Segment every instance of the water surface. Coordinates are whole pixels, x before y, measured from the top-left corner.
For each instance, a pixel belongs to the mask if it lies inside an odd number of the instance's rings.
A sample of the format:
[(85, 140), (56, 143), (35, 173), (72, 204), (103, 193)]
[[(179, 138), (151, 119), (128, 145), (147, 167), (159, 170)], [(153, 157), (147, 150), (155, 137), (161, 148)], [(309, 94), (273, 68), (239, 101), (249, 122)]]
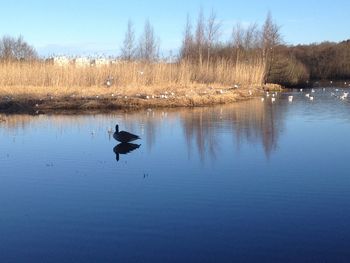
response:
[[(350, 181), (349, 162), (350, 100), (340, 100), (334, 89), (316, 90), (313, 103), (306, 97), (304, 92), (294, 91), (279, 95), (275, 104), (268, 98), (263, 102), (257, 99), (232, 105), (207, 108), (165, 110), (146, 110), (134, 113), (117, 112), (107, 115), (88, 115), (78, 116), (50, 115), (32, 116), (20, 115), (8, 116), (6, 122), (0, 123), (0, 262), (350, 262)], [(121, 128), (141, 136), (140, 147), (116, 159), (117, 143), (108, 131), (118, 123)], [(288, 95), (294, 95), (293, 103), (288, 102)]]

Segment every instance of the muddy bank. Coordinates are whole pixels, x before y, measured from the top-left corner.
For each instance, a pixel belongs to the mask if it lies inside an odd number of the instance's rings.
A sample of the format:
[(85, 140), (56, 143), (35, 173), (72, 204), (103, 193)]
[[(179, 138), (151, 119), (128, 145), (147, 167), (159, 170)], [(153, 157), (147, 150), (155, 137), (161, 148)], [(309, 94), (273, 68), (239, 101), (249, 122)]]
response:
[(4, 96), (0, 98), (0, 113), (9, 114), (25, 113), (28, 114), (65, 113), (101, 112), (125, 109), (129, 110), (147, 108), (176, 107), (195, 107), (231, 103), (251, 98), (258, 95), (262, 92), (262, 88), (242, 89), (216, 89), (205, 92), (188, 95), (180, 95), (178, 96), (170, 94), (166, 95), (152, 96), (138, 94), (133, 96), (123, 96), (121, 95), (113, 97), (101, 96), (80, 97), (74, 96), (33, 98), (27, 98), (23, 96), (15, 97)]

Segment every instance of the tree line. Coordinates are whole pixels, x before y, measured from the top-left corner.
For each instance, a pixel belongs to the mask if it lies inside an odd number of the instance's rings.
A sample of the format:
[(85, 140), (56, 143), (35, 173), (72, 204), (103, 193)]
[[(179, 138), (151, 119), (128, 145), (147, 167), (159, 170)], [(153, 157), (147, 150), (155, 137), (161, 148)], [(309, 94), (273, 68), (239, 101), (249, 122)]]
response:
[[(228, 40), (222, 40), (223, 35), (223, 25), (213, 9), (206, 18), (202, 9), (198, 13), (197, 19), (194, 24), (188, 15), (184, 28), (182, 42), (178, 56), (178, 63), (184, 61), (195, 64), (200, 67), (209, 69), (209, 65), (224, 60), (232, 64), (245, 63), (251, 64), (261, 62), (265, 65), (265, 73), (264, 82), (274, 83), (291, 86), (302, 84), (309, 80), (332, 79), (350, 79), (350, 40), (337, 43), (327, 42), (316, 44), (290, 46), (285, 44), (281, 36), (280, 28), (273, 20), (271, 13), (268, 13), (262, 26), (255, 23), (248, 25), (237, 23), (232, 27), (231, 35)], [(133, 61), (138, 60), (146, 62), (155, 62), (159, 60), (160, 40), (156, 35), (153, 27), (149, 20), (146, 20), (143, 31), (137, 40), (133, 22), (129, 19), (122, 45), (120, 49), (120, 59), (126, 61)], [(25, 61), (38, 59), (38, 54), (34, 48), (23, 40), (22, 36), (17, 37), (5, 36), (0, 39), (0, 61)]]
[(220, 41), (221, 31), (221, 25), (213, 11), (206, 20), (201, 10), (194, 29), (188, 17), (184, 31), (184, 35), (180, 52), (180, 59), (192, 61), (204, 66), (216, 61), (224, 59), (237, 63), (253, 63), (258, 60), (262, 60), (265, 65), (265, 82), (280, 84), (286, 86), (290, 86), (305, 85), (305, 82), (325, 79), (334, 80), (350, 80), (350, 40), (345, 41), (338, 43), (328, 42), (318, 43), (307, 45), (299, 45), (293, 46), (284, 44), (283, 38), (281, 37), (280, 28), (273, 20), (270, 12), (268, 14), (263, 25), (259, 27), (256, 23), (251, 24), (247, 26), (243, 26), (239, 23), (233, 26), (232, 32), (230, 40), (225, 42)]
[(180, 60), (186, 60), (208, 68), (211, 63), (222, 60), (230, 61), (233, 65), (240, 63), (255, 63), (260, 60), (265, 66), (265, 82), (267, 82), (275, 57), (275, 48), (282, 43), (279, 26), (274, 22), (269, 12), (264, 23), (260, 28), (255, 22), (247, 26), (243, 26), (239, 23), (233, 26), (231, 36), (228, 41), (221, 41), (220, 38), (222, 35), (222, 24), (218, 19), (216, 13), (212, 10), (211, 14), (206, 19), (202, 10), (199, 13), (194, 29), (189, 17), (187, 17), (182, 44), (179, 56)]
[(325, 42), (318, 44), (304, 45), (300, 45), (288, 48), (291, 55), (301, 62), (306, 68), (308, 72), (310, 80), (329, 79), (341, 80), (350, 79), (350, 40), (346, 40), (339, 43)]

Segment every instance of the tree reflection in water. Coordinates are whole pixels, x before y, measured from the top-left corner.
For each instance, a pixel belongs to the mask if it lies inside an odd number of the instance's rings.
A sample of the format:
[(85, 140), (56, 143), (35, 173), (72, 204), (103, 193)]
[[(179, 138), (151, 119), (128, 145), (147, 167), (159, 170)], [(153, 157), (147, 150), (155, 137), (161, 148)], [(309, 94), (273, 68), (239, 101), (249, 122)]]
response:
[(31, 129), (55, 130), (56, 137), (62, 135), (66, 132), (77, 130), (83, 132), (89, 131), (96, 136), (108, 136), (108, 131), (114, 127), (116, 123), (120, 123), (125, 129), (140, 135), (147, 150), (151, 152), (154, 146), (158, 143), (162, 135), (169, 141), (173, 139), (168, 133), (173, 129), (182, 129), (187, 146), (189, 155), (195, 154), (193, 148), (197, 150), (201, 160), (204, 162), (206, 155), (214, 160), (225, 145), (222, 134), (231, 135), (238, 150), (242, 143), (247, 142), (256, 145), (262, 145), (267, 157), (276, 149), (280, 134), (283, 130), (284, 122), (288, 104), (283, 102), (273, 104), (256, 99), (227, 105), (212, 107), (172, 109), (146, 110), (135, 112), (117, 112), (113, 114), (81, 115), (42, 115), (38, 116), (22, 115), (7, 116), (6, 121), (0, 123), (1, 133), (9, 133), (14, 137)]
[(221, 134), (231, 132), (236, 144), (238, 148), (244, 140), (253, 144), (262, 144), (267, 157), (276, 149), (279, 135), (283, 130), (283, 123), (286, 107), (279, 107), (278, 109), (273, 105), (269, 103), (263, 103), (259, 100), (251, 100), (230, 105), (211, 108), (200, 108), (189, 111), (181, 116), (186, 140), (189, 146), (195, 141), (198, 151), (202, 160), (207, 151), (213, 159), (220, 150), (220, 145), (224, 143), (219, 141)]
[[(179, 121), (183, 130), (189, 155), (193, 154), (193, 145), (196, 148), (201, 160), (204, 161), (206, 155), (209, 155), (211, 159), (215, 159), (226, 142), (220, 141), (222, 133), (231, 133), (238, 149), (243, 142), (247, 142), (255, 145), (261, 144), (267, 157), (276, 149), (279, 137), (284, 128), (284, 120), (288, 105), (283, 102), (273, 104), (256, 99), (227, 105), (222, 105), (214, 107), (205, 107), (189, 109), (178, 109), (148, 110), (143, 113), (126, 113), (123, 120), (127, 129), (140, 131), (147, 143), (147, 147), (150, 151), (162, 133), (167, 132)], [(165, 120), (167, 129), (163, 126)]]

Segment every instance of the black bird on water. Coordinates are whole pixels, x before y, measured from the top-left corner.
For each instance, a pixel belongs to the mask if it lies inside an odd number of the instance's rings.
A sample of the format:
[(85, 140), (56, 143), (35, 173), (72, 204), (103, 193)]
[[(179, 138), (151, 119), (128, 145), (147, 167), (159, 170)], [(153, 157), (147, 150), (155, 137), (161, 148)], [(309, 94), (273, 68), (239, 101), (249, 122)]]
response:
[(113, 138), (118, 141), (122, 143), (128, 143), (132, 141), (134, 141), (140, 139), (140, 137), (134, 134), (124, 131), (119, 131), (119, 127), (117, 124), (115, 128), (116, 129), (113, 135)]
[(139, 148), (142, 145), (137, 144), (127, 143), (121, 143), (116, 146), (115, 146), (113, 150), (116, 155), (116, 160), (119, 161), (119, 155), (122, 154), (127, 154)]

